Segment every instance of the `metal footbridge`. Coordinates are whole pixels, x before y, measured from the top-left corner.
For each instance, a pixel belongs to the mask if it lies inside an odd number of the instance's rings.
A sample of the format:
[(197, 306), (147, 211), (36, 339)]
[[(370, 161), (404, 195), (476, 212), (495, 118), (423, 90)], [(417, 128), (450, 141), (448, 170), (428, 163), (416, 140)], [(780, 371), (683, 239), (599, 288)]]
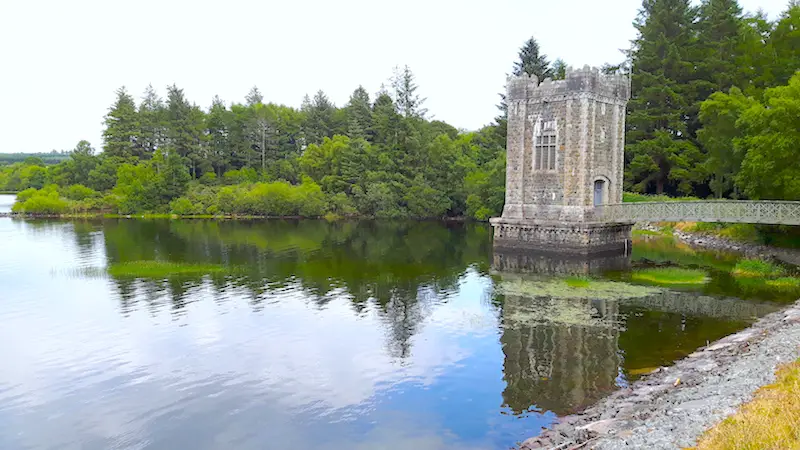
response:
[(779, 225), (800, 225), (800, 201), (768, 201), (702, 200), (700, 201), (650, 202), (609, 204), (596, 207), (596, 218), (606, 222), (616, 223), (649, 222), (711, 222), (734, 223), (770, 224)]

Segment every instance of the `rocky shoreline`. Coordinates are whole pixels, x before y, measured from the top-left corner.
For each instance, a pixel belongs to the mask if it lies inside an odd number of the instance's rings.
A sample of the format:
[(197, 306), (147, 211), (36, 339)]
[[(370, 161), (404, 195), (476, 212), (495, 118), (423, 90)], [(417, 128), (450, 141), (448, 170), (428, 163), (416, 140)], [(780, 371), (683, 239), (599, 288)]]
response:
[(565, 450), (570, 449), (629, 449), (633, 448), (670, 449), (692, 446), (704, 431), (735, 411), (738, 406), (751, 399), (756, 389), (773, 381), (776, 365), (796, 360), (800, 355), (800, 300), (789, 308), (763, 317), (749, 328), (719, 340), (689, 355), (672, 366), (659, 369), (635, 383), (629, 388), (618, 391), (581, 413), (565, 417), (538, 436), (527, 440), (521, 446), (522, 450), (539, 449)]
[[(756, 389), (774, 381), (776, 366), (800, 358), (800, 299), (788, 308), (763, 317), (750, 327), (699, 349), (670, 367), (660, 368), (624, 389), (617, 391), (583, 412), (562, 418), (538, 436), (527, 440), (520, 446), (522, 450), (542, 449), (559, 450), (584, 449), (629, 449), (633, 448), (672, 449), (693, 446), (704, 431), (731, 414), (742, 404), (750, 400)], [(694, 246), (708, 249), (740, 252), (751, 257), (773, 258), (800, 265), (800, 252), (746, 243), (738, 243), (717, 237), (675, 231), (677, 238)], [(657, 230), (653, 225), (643, 224), (639, 228)]]
[[(786, 249), (768, 246), (760, 244), (744, 242), (739, 242), (707, 234), (695, 233), (690, 233), (674, 230), (673, 236), (691, 246), (711, 250), (716, 250), (738, 252), (750, 257), (773, 258), (791, 264), (800, 266), (800, 250), (794, 249)], [(645, 230), (656, 231), (662, 231), (661, 227), (648, 223), (637, 224), (636, 228)]]

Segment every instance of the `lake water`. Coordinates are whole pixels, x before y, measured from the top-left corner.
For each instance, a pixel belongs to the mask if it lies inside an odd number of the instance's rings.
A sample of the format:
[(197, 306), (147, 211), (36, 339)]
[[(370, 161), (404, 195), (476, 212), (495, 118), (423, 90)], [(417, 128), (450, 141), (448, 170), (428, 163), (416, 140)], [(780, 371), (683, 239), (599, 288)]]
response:
[[(244, 222), (112, 220), (100, 221), (46, 221), (0, 218), (0, 441), (1, 449), (177, 449), (278, 449), (301, 448), (352, 449), (506, 449), (537, 433), (560, 416), (589, 405), (653, 367), (667, 364), (701, 346), (744, 327), (788, 298), (757, 292), (739, 292), (711, 266), (731, 259), (693, 254), (687, 265), (700, 264), (707, 258), (712, 281), (700, 290), (663, 293), (629, 301), (585, 300), (503, 294), (498, 285), (527, 275), (493, 270), (490, 228), (484, 225), (450, 225), (428, 223), (290, 221)], [(210, 275), (144, 278), (104, 275), (105, 268), (142, 259), (211, 264), (237, 269)], [(678, 250), (643, 244), (633, 264), (654, 264)], [(613, 272), (607, 276), (618, 280), (626, 272)]]

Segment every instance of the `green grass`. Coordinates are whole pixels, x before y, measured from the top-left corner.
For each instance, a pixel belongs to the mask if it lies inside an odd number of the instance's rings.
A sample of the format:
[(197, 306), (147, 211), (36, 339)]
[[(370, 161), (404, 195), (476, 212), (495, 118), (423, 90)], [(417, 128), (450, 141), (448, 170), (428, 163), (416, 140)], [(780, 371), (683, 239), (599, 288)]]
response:
[(701, 285), (706, 283), (708, 280), (707, 272), (701, 270), (672, 267), (667, 267), (663, 268), (652, 268), (635, 270), (631, 274), (631, 281), (667, 286)]
[(192, 276), (211, 274), (227, 273), (231, 272), (231, 268), (222, 265), (212, 264), (195, 264), (148, 260), (150, 261), (133, 261), (111, 264), (107, 269), (107, 273), (112, 276), (121, 277), (154, 278), (160, 278), (179, 275)]
[(758, 259), (745, 259), (738, 262), (731, 273), (734, 277), (750, 277), (748, 278), (763, 277), (769, 278), (778, 277), (786, 274), (786, 270), (780, 266), (770, 262)]

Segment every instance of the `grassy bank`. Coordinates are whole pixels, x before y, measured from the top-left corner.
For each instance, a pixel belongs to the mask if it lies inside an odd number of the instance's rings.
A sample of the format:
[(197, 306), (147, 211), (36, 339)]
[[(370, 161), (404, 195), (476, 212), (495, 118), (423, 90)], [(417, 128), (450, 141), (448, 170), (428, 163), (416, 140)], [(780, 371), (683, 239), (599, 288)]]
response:
[(800, 360), (777, 369), (777, 381), (757, 391), (754, 400), (744, 406), (734, 415), (726, 419), (705, 433), (699, 440), (696, 450), (753, 449), (800, 449)]

